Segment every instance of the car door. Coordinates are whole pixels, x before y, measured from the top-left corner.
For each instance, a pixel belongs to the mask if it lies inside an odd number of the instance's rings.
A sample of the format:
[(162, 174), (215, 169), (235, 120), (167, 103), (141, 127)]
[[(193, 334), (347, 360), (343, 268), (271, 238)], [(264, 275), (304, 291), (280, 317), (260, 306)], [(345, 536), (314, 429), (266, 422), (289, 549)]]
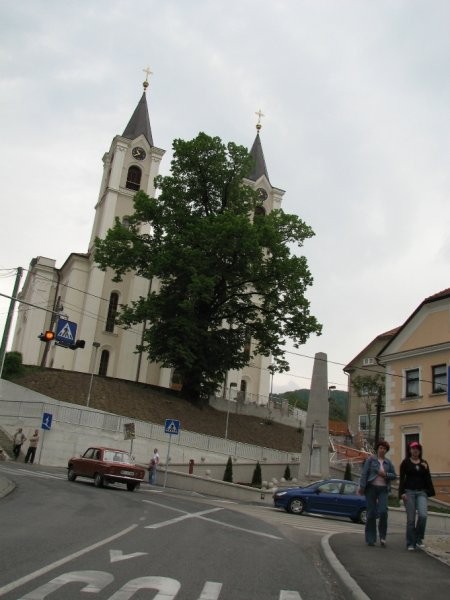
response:
[(358, 487), (356, 483), (348, 482), (344, 482), (342, 485), (341, 492), (339, 495), (339, 509), (342, 515), (349, 516), (353, 515), (358, 512), (357, 505), (360, 498), (357, 494)]
[(79, 468), (77, 469), (80, 475), (87, 477), (93, 477), (95, 470), (95, 466), (98, 461), (97, 457), (100, 455), (100, 451), (98, 448), (90, 447), (84, 453), (79, 461)]
[(325, 482), (316, 488), (316, 493), (311, 496), (309, 501), (309, 505), (311, 512), (330, 513), (335, 513), (338, 509), (338, 504), (339, 490), (340, 486), (339, 482)]

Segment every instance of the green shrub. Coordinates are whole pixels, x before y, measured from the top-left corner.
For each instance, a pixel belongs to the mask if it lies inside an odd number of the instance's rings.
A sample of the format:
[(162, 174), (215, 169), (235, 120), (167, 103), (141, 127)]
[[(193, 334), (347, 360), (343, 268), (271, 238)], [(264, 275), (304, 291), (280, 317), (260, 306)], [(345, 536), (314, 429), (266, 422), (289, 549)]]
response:
[(290, 481), (292, 479), (291, 474), (290, 468), (289, 465), (287, 465), (284, 472), (284, 478), (286, 481)]
[(2, 373), (2, 377), (7, 380), (13, 379), (13, 378), (22, 376), (25, 370), (22, 361), (22, 354), (18, 352), (7, 352), (5, 356), (4, 364)]
[(233, 481), (232, 462), (231, 455), (228, 459), (225, 470), (223, 480), (224, 481), (232, 483)]
[(255, 487), (261, 487), (262, 483), (262, 478), (261, 467), (259, 461), (256, 464), (253, 474), (251, 485)]
[(348, 462), (347, 462), (344, 475), (344, 479), (347, 480), (352, 481), (352, 475), (351, 464)]

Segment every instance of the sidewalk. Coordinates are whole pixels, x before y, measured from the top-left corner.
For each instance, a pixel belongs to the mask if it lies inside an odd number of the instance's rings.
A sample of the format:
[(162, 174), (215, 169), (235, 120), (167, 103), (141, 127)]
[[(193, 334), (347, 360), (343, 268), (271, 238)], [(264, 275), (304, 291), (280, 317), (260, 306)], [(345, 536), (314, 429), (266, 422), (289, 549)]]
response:
[(407, 551), (405, 547), (405, 533), (388, 534), (387, 546), (383, 548), (379, 545), (372, 547), (365, 545), (363, 536), (355, 533), (341, 533), (328, 536), (322, 542), (322, 547), (328, 561), (350, 593), (349, 597), (355, 600), (385, 600), (391, 598), (398, 600), (423, 600), (428, 597), (437, 600), (449, 599), (450, 581), (450, 535), (425, 536), (426, 550)]

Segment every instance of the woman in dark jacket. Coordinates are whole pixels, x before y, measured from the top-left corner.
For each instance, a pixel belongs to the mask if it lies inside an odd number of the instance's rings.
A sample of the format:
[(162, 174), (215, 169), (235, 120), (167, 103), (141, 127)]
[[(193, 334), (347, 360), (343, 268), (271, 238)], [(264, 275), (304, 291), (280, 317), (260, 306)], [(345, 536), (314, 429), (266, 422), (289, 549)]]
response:
[(424, 548), (423, 538), (424, 539), (427, 518), (428, 496), (434, 496), (435, 492), (428, 464), (422, 457), (422, 447), (419, 442), (415, 441), (409, 445), (406, 458), (402, 462), (400, 466), (399, 499), (400, 497), (405, 505), (407, 519), (406, 536), (407, 550), (413, 551), (417, 548)]
[(380, 541), (381, 546), (385, 546), (386, 542), (388, 513), (388, 497), (390, 489), (390, 482), (396, 479), (395, 469), (391, 461), (384, 456), (390, 449), (389, 443), (384, 440), (380, 440), (377, 445), (376, 450), (377, 454), (366, 459), (361, 475), (359, 492), (366, 496), (367, 504), (367, 519), (365, 529), (365, 540), (368, 546), (374, 546), (377, 538), (376, 523), (378, 516), (379, 520), (378, 528)]

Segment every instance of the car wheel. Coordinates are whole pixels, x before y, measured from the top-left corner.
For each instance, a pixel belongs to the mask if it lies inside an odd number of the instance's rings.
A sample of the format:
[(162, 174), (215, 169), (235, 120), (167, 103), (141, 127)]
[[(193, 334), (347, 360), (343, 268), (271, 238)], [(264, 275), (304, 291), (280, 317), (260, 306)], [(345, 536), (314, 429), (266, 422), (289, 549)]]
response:
[(97, 487), (102, 487), (103, 485), (103, 478), (101, 474), (100, 473), (96, 473), (94, 476), (94, 486)]
[(288, 511), (294, 514), (302, 514), (305, 509), (305, 504), (303, 500), (299, 498), (293, 498), (289, 503), (288, 507)]
[(68, 480), (71, 481), (75, 481), (77, 476), (72, 467), (71, 466), (68, 470)]
[(134, 491), (137, 486), (135, 485), (137, 484), (130, 483), (125, 484), (127, 485), (127, 490), (132, 492), (133, 491)]
[(362, 509), (359, 514), (358, 517), (358, 522), (359, 522), (365, 525), (367, 521), (367, 511), (366, 509)]

